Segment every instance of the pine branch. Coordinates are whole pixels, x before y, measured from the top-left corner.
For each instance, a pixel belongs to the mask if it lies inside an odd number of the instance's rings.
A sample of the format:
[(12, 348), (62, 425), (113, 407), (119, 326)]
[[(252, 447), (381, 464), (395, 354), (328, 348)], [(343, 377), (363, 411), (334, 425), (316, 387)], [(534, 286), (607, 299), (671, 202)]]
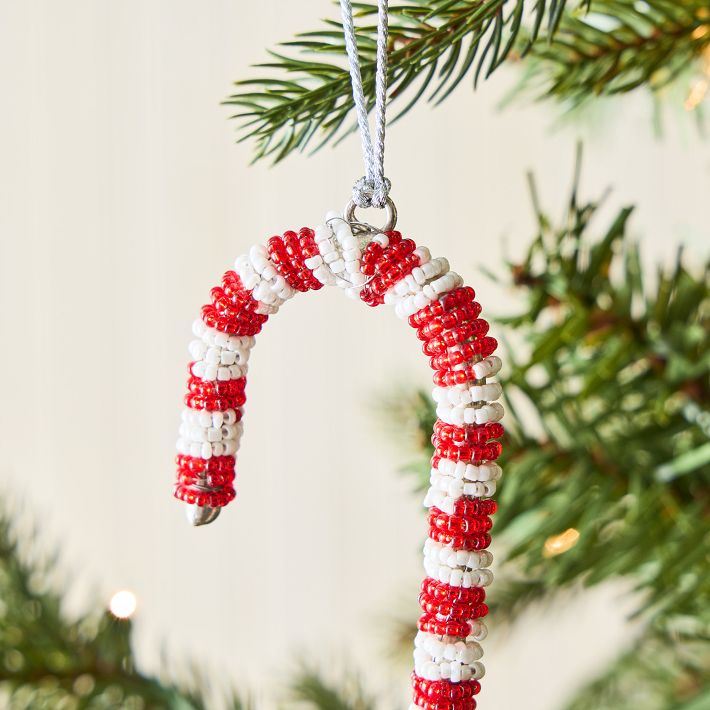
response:
[[(393, 118), (401, 117), (429, 91), (429, 101), (439, 104), (470, 74), (475, 85), (481, 77), (488, 77), (511, 53), (522, 30), (524, 17), (531, 17), (525, 43), (517, 45), (516, 56), (527, 54), (544, 26), (551, 35), (559, 23), (567, 0), (437, 0), (430, 2), (411, 0), (390, 8), (389, 101), (407, 101)], [(283, 44), (288, 50), (297, 50), (298, 56), (277, 52), (271, 52), (273, 61), (256, 65), (274, 75), (237, 82), (239, 91), (224, 102), (241, 110), (232, 117), (240, 121), (241, 140), (252, 139), (256, 142), (255, 160), (268, 157), (277, 163), (294, 150), (303, 150), (315, 144), (316, 149), (347, 134), (352, 128), (350, 117), (353, 106), (349, 75), (343, 63), (345, 51), (340, 22), (327, 21), (322, 29), (298, 35), (297, 39)], [(376, 5), (357, 2), (358, 36), (365, 93), (370, 99), (370, 109), (374, 103), (375, 27), (366, 23), (376, 12)], [(317, 55), (317, 59), (304, 58), (305, 53)], [(323, 60), (333, 55), (338, 61)]]
[(562, 16), (558, 30), (549, 43), (538, 43), (533, 45), (522, 86), (532, 88), (540, 94), (566, 100), (575, 106), (595, 96), (625, 93), (644, 85), (655, 91), (666, 86), (700, 60), (710, 49), (710, 9), (706, 0), (648, 0), (642, 3), (631, 0), (594, 0), (589, 14), (566, 13)]

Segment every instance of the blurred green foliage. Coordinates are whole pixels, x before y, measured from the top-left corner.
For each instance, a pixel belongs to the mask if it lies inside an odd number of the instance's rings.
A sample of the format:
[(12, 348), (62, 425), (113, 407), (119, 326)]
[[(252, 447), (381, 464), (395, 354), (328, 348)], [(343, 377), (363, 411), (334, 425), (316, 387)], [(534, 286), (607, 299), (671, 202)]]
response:
[(321, 672), (316, 668), (305, 667), (294, 676), (290, 684), (292, 700), (298, 703), (300, 707), (318, 710), (374, 710), (376, 705), (375, 701), (367, 695), (357, 678), (352, 674), (344, 679), (334, 683), (325, 680)]
[(706, 0), (647, 0), (643, 2), (628, 0), (592, 0), (588, 13), (568, 12), (563, 15), (556, 33), (549, 43), (539, 42), (533, 46), (526, 65), (524, 83), (535, 87), (539, 96), (550, 96), (577, 105), (599, 96), (625, 93), (644, 86), (655, 92), (662, 90), (693, 69), (699, 77), (704, 74), (703, 56), (707, 57), (710, 46), (710, 6)]
[[(137, 670), (131, 643), (131, 621), (118, 619), (105, 610), (72, 619), (62, 611), (62, 600), (50, 578), (56, 574), (56, 558), (39, 559), (36, 551), (20, 544), (18, 531), (4, 509), (0, 513), (0, 706), (9, 710), (155, 710), (167, 708), (174, 710), (205, 710), (211, 706), (210, 699), (199, 687), (199, 672), (195, 667), (185, 669), (185, 675), (195, 680), (189, 684), (151, 676)], [(225, 710), (247, 710), (250, 705), (229, 692), (221, 701)], [(33, 539), (35, 534), (24, 533), (22, 539)]]
[[(524, 258), (507, 264), (508, 281), (525, 302), (519, 314), (498, 318), (493, 333), (515, 342), (504, 353), (503, 381), (507, 407), (502, 482), (493, 533), (504, 552), (500, 578), (490, 591), (494, 619), (512, 618), (530, 602), (580, 584), (591, 586), (612, 578), (627, 578), (634, 585), (637, 610), (647, 629), (637, 649), (628, 653), (592, 689), (607, 688), (603, 706), (581, 696), (570, 709), (642, 707), (646, 710), (696, 707), (666, 703), (675, 684), (692, 677), (685, 690), (688, 701), (707, 697), (710, 681), (710, 354), (708, 344), (710, 271), (708, 264), (689, 267), (680, 253), (673, 268), (662, 268), (645, 276), (638, 245), (627, 236), (632, 208), (621, 209), (598, 240), (590, 234), (601, 203), (578, 201), (576, 180), (564, 221), (555, 226), (540, 206), (531, 180), (538, 229)], [(431, 427), (435, 418), (433, 403), (423, 392), (415, 392), (394, 411), (421, 446), (421, 458), (408, 467), (422, 488), (428, 484)], [(628, 686), (643, 677), (648, 681), (642, 702), (629, 702)], [(649, 650), (662, 645), (667, 651), (658, 657)]]

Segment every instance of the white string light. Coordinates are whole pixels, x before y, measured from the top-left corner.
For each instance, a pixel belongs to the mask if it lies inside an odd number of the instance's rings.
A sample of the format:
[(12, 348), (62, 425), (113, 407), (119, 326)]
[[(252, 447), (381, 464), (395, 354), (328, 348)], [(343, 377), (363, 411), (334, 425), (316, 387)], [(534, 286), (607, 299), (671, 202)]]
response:
[(112, 597), (109, 604), (109, 609), (114, 616), (120, 619), (128, 619), (133, 615), (137, 607), (137, 597), (130, 591), (126, 590), (122, 590), (115, 593)]

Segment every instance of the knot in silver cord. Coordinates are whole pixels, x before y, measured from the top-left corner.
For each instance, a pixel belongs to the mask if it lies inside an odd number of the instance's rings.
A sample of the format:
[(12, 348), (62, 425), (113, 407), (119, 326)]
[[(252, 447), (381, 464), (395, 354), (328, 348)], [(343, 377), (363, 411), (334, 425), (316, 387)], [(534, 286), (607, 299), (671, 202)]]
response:
[(384, 177), (380, 180), (372, 180), (364, 176), (357, 181), (353, 187), (352, 198), (357, 207), (363, 209), (372, 208), (370, 207), (381, 209), (385, 207), (391, 186), (391, 182), (388, 178)]

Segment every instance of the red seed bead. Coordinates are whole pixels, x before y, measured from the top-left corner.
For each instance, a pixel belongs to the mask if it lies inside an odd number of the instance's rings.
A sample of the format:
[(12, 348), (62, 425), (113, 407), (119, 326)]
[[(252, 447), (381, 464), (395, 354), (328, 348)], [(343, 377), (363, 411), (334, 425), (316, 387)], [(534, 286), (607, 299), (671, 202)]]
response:
[(445, 330), (438, 336), (433, 337), (426, 341), (423, 347), (424, 353), (428, 355), (435, 355), (444, 352), (447, 348), (451, 348), (472, 338), (482, 337), (487, 333), (489, 326), (488, 322), (482, 319), (476, 319), (462, 324), (449, 330)]
[(269, 241), (267, 246), (270, 259), (276, 266), (278, 271), (294, 289), (303, 292), (319, 289), (322, 285), (305, 265), (304, 245), (308, 245), (308, 241), (312, 236), (312, 230), (302, 229), (299, 235), (292, 231), (286, 231), (282, 237), (272, 237)]
[(493, 441), (480, 445), (462, 445), (442, 443), (435, 434), (431, 437), (435, 447), (435, 452), (438, 457), (448, 459), (455, 461), (469, 462), (492, 461), (497, 459), (502, 452), (502, 445), (497, 441)]
[(240, 408), (246, 401), (246, 394), (242, 391), (235, 391), (237, 392), (221, 395), (217, 394), (213, 395), (188, 394), (184, 396), (184, 401), (187, 407), (194, 410), (203, 410), (213, 412), (221, 411), (223, 412), (229, 409), (235, 410), (236, 421), (240, 421), (242, 417), (242, 412)]
[(463, 681), (456, 683), (449, 680), (445, 680), (433, 681), (422, 678), (413, 673), (412, 678), (413, 688), (420, 693), (430, 701), (438, 701), (443, 700), (456, 701), (471, 698), (479, 693), (481, 688), (480, 683), (476, 680)]
[(444, 387), (449, 387), (457, 385), (462, 385), (473, 384), (482, 380), (476, 377), (473, 366), (469, 365), (457, 370), (442, 371), (438, 370), (434, 372), (434, 382), (437, 386)]
[(215, 488), (233, 484), (235, 477), (235, 472), (233, 471), (226, 473), (209, 473), (198, 475), (188, 470), (182, 469), (178, 469), (177, 478), (177, 482), (186, 485), (194, 485), (207, 486)]
[(252, 300), (251, 293), (244, 287), (238, 274), (232, 270), (225, 272), (222, 278), (222, 287), (224, 292), (231, 300), (233, 304), (242, 303), (248, 304)]
[(475, 297), (475, 291), (470, 287), (464, 286), (453, 290), (418, 311), (409, 318), (409, 323), (412, 327), (419, 328), (433, 318), (440, 316), (448, 311), (471, 302)]
[(469, 698), (454, 701), (446, 700), (431, 700), (419, 691), (415, 690), (413, 694), (413, 699), (417, 708), (421, 708), (421, 710), (475, 710), (477, 706), (475, 699)]
[(463, 587), (455, 587), (430, 577), (426, 577), (422, 583), (421, 587), (422, 593), (427, 595), (434, 600), (446, 601), (450, 603), (475, 604), (479, 604), (485, 600), (485, 589), (478, 587), (465, 588)]
[(366, 275), (370, 276), (374, 275), (378, 261), (384, 250), (381, 244), (373, 241), (367, 245), (362, 255), (362, 272)]
[(470, 444), (482, 444), (492, 439), (496, 439), (502, 437), (504, 433), (504, 429), (502, 425), (498, 423), (489, 423), (478, 425), (457, 426), (446, 423), (441, 420), (436, 420), (434, 427), (434, 436), (439, 441), (445, 444), (449, 444), (460, 445), (465, 443)]
[(452, 621), (439, 620), (431, 614), (423, 613), (418, 620), (418, 629), (421, 631), (443, 636), (451, 636), (460, 638), (464, 638), (468, 637), (471, 631), (470, 623), (466, 622), (450, 620)]
[(454, 514), (458, 516), (468, 517), (483, 516), (492, 516), (497, 510), (497, 503), (492, 499), (474, 499), (463, 497), (457, 500), (454, 505)]
[(240, 277), (233, 271), (229, 271), (224, 274), (221, 287), (216, 287), (211, 290), (212, 303), (202, 307), (202, 318), (205, 324), (227, 334), (234, 335), (254, 335), (260, 331), (263, 324), (269, 317), (265, 314), (256, 313), (258, 303), (243, 286)]
[(426, 321), (424, 325), (417, 330), (417, 337), (421, 340), (425, 341), (430, 338), (438, 335), (444, 331), (450, 329), (467, 322), (477, 319), (481, 311), (481, 306), (476, 301), (472, 303), (457, 307), (452, 310), (437, 317), (433, 317)]
[(213, 490), (206, 490), (191, 486), (186, 486), (177, 482), (174, 489), (174, 493), (175, 497), (184, 502), (190, 504), (194, 504), (199, 506), (224, 507), (237, 496), (232, 486), (227, 486), (221, 489)]
[(371, 306), (381, 305), (384, 301), (384, 294), (398, 282), (412, 271), (415, 267), (419, 265), (419, 258), (413, 254), (409, 254), (394, 262), (388, 262), (383, 264), (376, 270), (378, 275), (361, 289), (360, 296), (363, 301)]
[(402, 238), (399, 232), (390, 232), (386, 234), (390, 240), (388, 246), (383, 248), (378, 242), (372, 242), (365, 248), (362, 261), (362, 274), (372, 277), (360, 291), (360, 298), (370, 306), (377, 306), (384, 302), (384, 294), (399, 281), (419, 265), (419, 258), (413, 253), (416, 248), (415, 243), (411, 240)]
[(491, 542), (491, 537), (488, 533), (474, 534), (469, 535), (463, 534), (454, 534), (443, 531), (431, 526), (429, 528), (429, 538), (442, 544), (450, 546), (457, 549), (471, 551), (483, 550), (489, 547)]
[(324, 286), (305, 265), (305, 259), (315, 255), (311, 252), (319, 253), (315, 242), (313, 230), (306, 228), (302, 228), (297, 235), (292, 232), (288, 232), (284, 235), (284, 239), (288, 252), (294, 254), (298, 265), (298, 274), (303, 286), (310, 290), (318, 290)]
[[(217, 395), (212, 396), (208, 395), (189, 394), (185, 395), (184, 401), (187, 407), (197, 410), (218, 411), (225, 411), (229, 409), (233, 409), (238, 410), (246, 401), (246, 396), (244, 392), (238, 392), (232, 395), (219, 396)], [(241, 419), (241, 413), (237, 414)]]
[(434, 506), (430, 511), (428, 518), (431, 528), (448, 533), (457, 534), (475, 534), (488, 532), (492, 526), (492, 522), (489, 516), (482, 515), (472, 516), (450, 515), (441, 511)]
[(457, 350), (448, 352), (443, 352), (430, 359), (430, 364), (433, 370), (451, 370), (455, 367), (467, 363), (477, 357), (485, 358), (494, 352), (497, 346), (497, 342), (494, 337), (486, 336), (471, 342), (461, 344)]
[(478, 611), (481, 600), (470, 602), (453, 602), (430, 595), (423, 591), (419, 596), (419, 603), (423, 612), (442, 620), (449, 620), (465, 622), (473, 618)]
[(255, 314), (255, 311), (258, 306), (258, 302), (252, 297), (251, 292), (244, 287), (238, 274), (233, 271), (228, 271), (223, 275), (222, 282), (222, 287), (215, 287), (212, 291), (213, 303), (218, 308), (228, 309), (233, 313), (240, 313), (246, 311), (243, 315), (250, 314)]
[(213, 305), (205, 305), (202, 309), (202, 320), (208, 326), (230, 335), (247, 336), (256, 335), (261, 329), (264, 320), (257, 318), (245, 317), (237, 319), (231, 316), (222, 315)]
[[(436, 681), (439, 683), (447, 683), (451, 688), (451, 697), (448, 690), (433, 691), (425, 687), (414, 686), (413, 697), (416, 707), (425, 710), (475, 710), (476, 706), (476, 700), (472, 697), (473, 693), (461, 690), (462, 683), (452, 683), (449, 681)], [(457, 698), (457, 693), (470, 693)], [(430, 684), (433, 681), (423, 681)], [(465, 681), (468, 683), (478, 681)]]
[[(446, 459), (458, 462), (478, 464), (488, 460), (487, 455), (495, 452), (486, 448), (488, 444), (480, 446), (460, 445), (461, 446), (441, 444), (438, 440), (435, 444), (435, 456), (436, 460)], [(438, 466), (431, 465), (436, 469)]]
[(295, 252), (287, 249), (284, 239), (287, 235), (297, 236), (292, 232), (287, 232), (283, 238), (276, 236), (269, 239), (267, 243), (267, 249), (269, 258), (276, 268), (279, 273), (293, 289), (303, 292), (309, 290), (304, 285), (299, 276), (299, 269), (296, 258), (299, 252)]
[(315, 240), (315, 231), (309, 228), (302, 228), (299, 232), (299, 242), (304, 258), (304, 260), (311, 257), (319, 255), (319, 250)]
[[(193, 375), (188, 379), (188, 389), (190, 393), (208, 396), (231, 396), (244, 391), (246, 386), (246, 377), (229, 380), (216, 380), (212, 381), (208, 380), (204, 380)], [(194, 362), (188, 364), (188, 370), (191, 374)]]
[(178, 454), (176, 458), (177, 470), (177, 483), (182, 485), (180, 490), (185, 491), (193, 484), (205, 485), (215, 488), (226, 486), (230, 487), (235, 477), (235, 456), (216, 456), (209, 459), (203, 459), (182, 454)]
[(228, 455), (222, 456), (214, 456), (208, 459), (181, 454), (176, 455), (176, 463), (179, 468), (188, 470), (197, 474), (205, 472), (214, 473), (226, 473), (234, 470), (236, 462), (235, 456)]

